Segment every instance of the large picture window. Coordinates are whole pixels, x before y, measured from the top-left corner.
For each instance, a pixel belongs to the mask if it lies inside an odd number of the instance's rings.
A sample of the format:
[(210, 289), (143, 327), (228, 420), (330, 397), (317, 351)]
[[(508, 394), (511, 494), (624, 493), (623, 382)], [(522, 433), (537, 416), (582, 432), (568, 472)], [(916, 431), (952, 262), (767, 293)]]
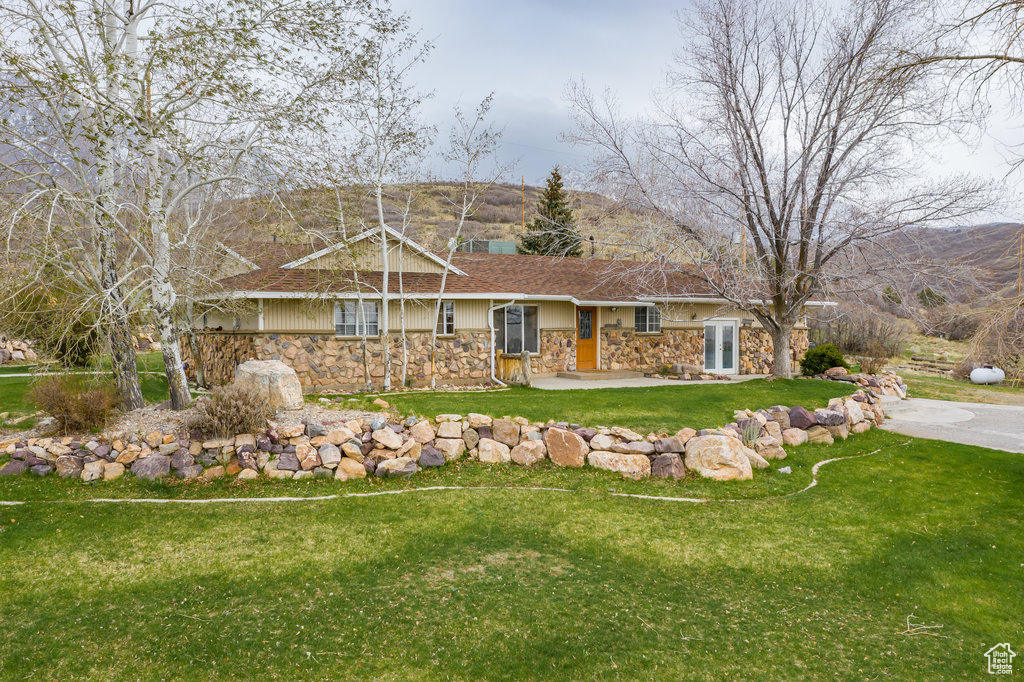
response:
[(501, 309), (494, 311), (494, 325), (496, 332), (496, 348), (508, 354), (518, 354), (525, 350), (534, 353), (539, 353), (539, 318), (537, 306), (531, 306), (511, 305)]
[(634, 319), (636, 332), (641, 333), (661, 333), (661, 310), (655, 306), (643, 307), (634, 307), (635, 312)]
[(444, 301), (441, 305), (437, 322), (437, 335), (441, 336), (450, 335), (454, 335), (455, 329), (454, 301)]
[(363, 302), (361, 308), (356, 300), (335, 302), (334, 314), (335, 332), (338, 336), (364, 336), (372, 337), (379, 336), (379, 310), (377, 301)]

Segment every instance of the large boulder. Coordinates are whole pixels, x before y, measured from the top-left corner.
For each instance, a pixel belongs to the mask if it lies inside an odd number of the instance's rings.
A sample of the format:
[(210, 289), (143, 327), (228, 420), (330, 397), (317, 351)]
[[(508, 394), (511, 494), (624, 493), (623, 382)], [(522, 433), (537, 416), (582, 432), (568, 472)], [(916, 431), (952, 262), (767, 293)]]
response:
[(611, 451), (622, 454), (631, 455), (651, 455), (655, 454), (655, 444), (644, 441), (632, 441), (627, 443), (612, 444)]
[(409, 434), (413, 439), (422, 444), (430, 443), (435, 437), (435, 430), (427, 420), (420, 420), (409, 429)]
[(849, 421), (851, 425), (860, 423), (865, 420), (865, 415), (859, 403), (855, 400), (851, 399), (847, 399), (844, 403), (846, 409), (849, 416)]
[(816, 425), (807, 430), (808, 443), (821, 443), (830, 444), (834, 443), (834, 439), (832, 435), (826, 427)]
[(582, 467), (586, 456), (590, 449), (586, 441), (576, 433), (558, 428), (549, 428), (545, 434), (544, 441), (548, 451), (548, 455), (552, 462), (559, 466)]
[(335, 471), (335, 480), (345, 481), (353, 479), (365, 478), (367, 474), (366, 469), (362, 463), (348, 457), (343, 457), (339, 463)]
[(676, 436), (657, 439), (654, 443), (655, 449), (657, 453), (680, 453), (685, 452), (685, 440)]
[(819, 409), (815, 410), (814, 415), (817, 424), (824, 426), (835, 426), (847, 423), (847, 416), (844, 410), (837, 408), (828, 408), (826, 409)]
[(520, 437), (520, 425), (510, 420), (499, 419), (493, 421), (491, 428), (493, 439), (510, 447), (514, 447), (519, 443)]
[(741, 444), (743, 443), (738, 439), (722, 435), (712, 434), (692, 438), (686, 443), (685, 468), (698, 472), (701, 476), (718, 480), (749, 480), (753, 477), (749, 454), (757, 455)]
[(591, 451), (587, 457), (588, 463), (594, 467), (617, 472), (628, 478), (638, 479), (649, 477), (651, 473), (651, 461), (646, 455), (638, 454), (623, 454), (605, 451)]
[(280, 361), (275, 360), (265, 361), (250, 360), (241, 364), (236, 368), (234, 384), (256, 389), (266, 397), (271, 408), (276, 410), (291, 409), (301, 409), (303, 405), (302, 388), (296, 373), (292, 368)]

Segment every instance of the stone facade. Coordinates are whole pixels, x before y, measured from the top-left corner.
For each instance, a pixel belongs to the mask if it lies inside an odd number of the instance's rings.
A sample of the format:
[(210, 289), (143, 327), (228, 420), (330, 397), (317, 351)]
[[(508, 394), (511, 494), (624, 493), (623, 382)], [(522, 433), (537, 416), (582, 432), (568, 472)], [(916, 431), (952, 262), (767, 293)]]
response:
[[(338, 338), (331, 334), (221, 333), (200, 333), (198, 337), (207, 380), (212, 385), (229, 383), (233, 379), (235, 366), (246, 360), (280, 360), (294, 369), (306, 392), (365, 388), (362, 342), (357, 339)], [(446, 384), (473, 384), (485, 382), (489, 377), (489, 334), (485, 332), (466, 332), (437, 339), (436, 369), (438, 380)], [(430, 382), (430, 332), (409, 332), (406, 336), (408, 355), (408, 379), (415, 384)], [(372, 380), (378, 384), (384, 375), (383, 345), (377, 338), (367, 342), (367, 362)], [(401, 381), (402, 350), (400, 337), (392, 336), (392, 385), (399, 386)], [(187, 344), (183, 344), (183, 359), (188, 363), (190, 378), (194, 378), (194, 366)]]
[[(771, 372), (773, 367), (773, 345), (772, 340), (768, 332), (760, 328), (741, 327), (739, 331), (740, 348), (739, 374), (766, 374)], [(796, 329), (791, 332), (791, 339), (790, 348), (794, 371), (798, 370), (798, 363), (803, 357), (808, 347), (808, 335), (806, 329)]]
[(703, 329), (664, 329), (660, 334), (638, 334), (631, 329), (606, 328), (601, 330), (601, 360), (602, 370), (656, 370), (665, 365), (680, 363), (694, 364), (702, 367), (703, 337)]
[(561, 371), (566, 371), (575, 366), (575, 351), (576, 335), (575, 330), (541, 330), (540, 337), (540, 353), (531, 357), (531, 370), (534, 374), (553, 373)]
[[(362, 345), (359, 339), (338, 338), (331, 334), (211, 332), (197, 335), (208, 384), (217, 385), (232, 382), (236, 366), (247, 360), (280, 360), (295, 370), (305, 392), (358, 389), (365, 388)], [(637, 370), (656, 371), (663, 366), (675, 364), (703, 365), (703, 329), (666, 329), (660, 334), (639, 334), (628, 328), (606, 328), (601, 330), (601, 368), (607, 370)], [(490, 334), (484, 330), (437, 338), (436, 370), (438, 381), (447, 384), (481, 384), (490, 379)], [(532, 374), (548, 374), (575, 368), (575, 330), (541, 330), (540, 353), (532, 357)], [(740, 347), (739, 370), (740, 374), (767, 373), (771, 371), (772, 347), (770, 336), (763, 330), (743, 327), (739, 331)], [(415, 386), (430, 382), (430, 332), (408, 332), (407, 336), (408, 364), (407, 379)], [(368, 341), (368, 364), (372, 381), (379, 384), (384, 372), (382, 342), (375, 338)], [(402, 353), (400, 337), (395, 333), (392, 337), (392, 386), (400, 386)], [(806, 329), (793, 331), (792, 354), (795, 363), (802, 357), (808, 346)], [(189, 364), (189, 377), (194, 379), (194, 364), (188, 344), (182, 340), (183, 359)]]

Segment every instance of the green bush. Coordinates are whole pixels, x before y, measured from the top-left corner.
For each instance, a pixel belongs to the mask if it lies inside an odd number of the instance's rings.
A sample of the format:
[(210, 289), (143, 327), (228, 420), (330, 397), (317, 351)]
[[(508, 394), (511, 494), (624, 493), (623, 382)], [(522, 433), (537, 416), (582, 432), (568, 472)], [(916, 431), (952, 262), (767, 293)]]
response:
[(188, 429), (207, 437), (226, 437), (240, 434), (260, 432), (267, 427), (267, 421), (273, 414), (264, 395), (256, 389), (233, 385), (215, 388), (210, 397), (204, 397), (197, 400), (192, 414), (187, 420)]
[(54, 417), (65, 433), (83, 433), (102, 428), (106, 426), (119, 402), (118, 394), (114, 386), (108, 381), (72, 375), (62, 375), (44, 378), (34, 384), (29, 393), (30, 400), (40, 409)]
[(804, 357), (800, 362), (801, 368), (804, 375), (818, 375), (833, 367), (841, 367), (849, 369), (843, 355), (834, 344), (826, 343), (811, 348), (805, 353)]

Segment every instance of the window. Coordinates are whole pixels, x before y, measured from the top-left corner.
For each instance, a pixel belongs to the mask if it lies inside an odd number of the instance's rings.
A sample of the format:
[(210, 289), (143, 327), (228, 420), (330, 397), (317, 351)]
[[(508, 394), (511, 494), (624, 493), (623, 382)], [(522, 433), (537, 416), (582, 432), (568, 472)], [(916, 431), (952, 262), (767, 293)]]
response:
[(368, 336), (379, 336), (379, 313), (377, 301), (363, 302), (360, 309), (357, 301), (337, 301), (334, 309), (335, 325), (335, 333), (339, 336)]
[(494, 311), (494, 325), (496, 332), (496, 348), (508, 354), (518, 354), (525, 350), (534, 353), (539, 353), (539, 318), (537, 306), (528, 306), (512, 305), (501, 309)]
[(450, 301), (444, 301), (441, 305), (437, 322), (437, 334), (441, 336), (455, 334), (454, 302)]
[(635, 329), (637, 333), (661, 333), (661, 310), (655, 306), (643, 307), (634, 307), (635, 313)]

